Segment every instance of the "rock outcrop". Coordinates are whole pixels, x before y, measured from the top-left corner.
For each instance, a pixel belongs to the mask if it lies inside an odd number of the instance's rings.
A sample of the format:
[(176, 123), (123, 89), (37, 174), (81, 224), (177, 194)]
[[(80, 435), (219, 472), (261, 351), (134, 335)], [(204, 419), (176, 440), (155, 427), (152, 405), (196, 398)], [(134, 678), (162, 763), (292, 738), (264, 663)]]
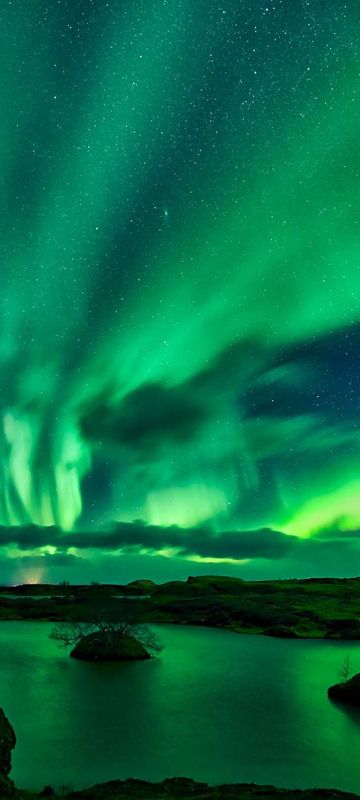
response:
[(14, 789), (13, 784), (9, 777), (11, 769), (11, 754), (16, 742), (16, 737), (13, 729), (3, 710), (0, 708), (0, 798), (12, 796)]
[(331, 686), (328, 690), (328, 695), (331, 699), (357, 707), (360, 707), (360, 672), (348, 680)]
[(144, 646), (134, 636), (110, 634), (100, 631), (84, 636), (76, 645), (69, 655), (73, 658), (90, 661), (123, 661), (142, 660), (149, 659), (151, 656)]

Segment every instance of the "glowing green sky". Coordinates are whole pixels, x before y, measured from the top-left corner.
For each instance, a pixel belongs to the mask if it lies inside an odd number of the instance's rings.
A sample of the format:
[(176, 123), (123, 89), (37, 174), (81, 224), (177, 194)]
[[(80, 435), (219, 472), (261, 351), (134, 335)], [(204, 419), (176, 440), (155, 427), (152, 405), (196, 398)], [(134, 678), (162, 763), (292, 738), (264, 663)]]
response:
[(137, 0), (13, 1), (0, 11), (3, 32), (1, 106), (5, 110), (0, 136), (2, 215), (0, 301), (2, 389), (0, 439), (0, 578), (57, 578), (70, 574), (77, 580), (181, 575), (215, 568), (253, 577), (306, 574), (357, 574), (360, 509), (359, 361), (360, 351), (360, 62), (357, 3), (338, 0), (198, 0)]

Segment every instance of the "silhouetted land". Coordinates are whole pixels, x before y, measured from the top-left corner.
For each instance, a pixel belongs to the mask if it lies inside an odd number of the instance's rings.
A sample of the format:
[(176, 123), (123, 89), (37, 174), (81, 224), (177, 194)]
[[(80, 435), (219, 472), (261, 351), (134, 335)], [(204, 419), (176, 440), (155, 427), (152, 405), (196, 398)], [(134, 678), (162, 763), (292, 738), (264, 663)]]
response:
[[(67, 800), (192, 800), (219, 800), (223, 798), (227, 800), (359, 800), (359, 796), (334, 790), (318, 789), (301, 791), (280, 789), (269, 786), (258, 786), (251, 784), (226, 785), (214, 787), (210, 787), (206, 784), (195, 782), (191, 780), (174, 778), (158, 784), (153, 784), (142, 781), (130, 780), (124, 782), (116, 781), (96, 786), (86, 790), (66, 794)], [(22, 792), (18, 792), (13, 800), (44, 800), (45, 795)], [(61, 797), (54, 795), (47, 795), (54, 800)]]
[(297, 638), (360, 639), (360, 578), (346, 579), (320, 579), (254, 582), (247, 582), (234, 578), (209, 576), (191, 578), (184, 582), (178, 581), (157, 585), (150, 581), (138, 581), (125, 585), (95, 585), (89, 586), (29, 585), (0, 588), (0, 620), (45, 620), (52, 621), (69, 620), (86, 621), (101, 613), (111, 619), (135, 619), (142, 622), (161, 622), (226, 628), (238, 632)]

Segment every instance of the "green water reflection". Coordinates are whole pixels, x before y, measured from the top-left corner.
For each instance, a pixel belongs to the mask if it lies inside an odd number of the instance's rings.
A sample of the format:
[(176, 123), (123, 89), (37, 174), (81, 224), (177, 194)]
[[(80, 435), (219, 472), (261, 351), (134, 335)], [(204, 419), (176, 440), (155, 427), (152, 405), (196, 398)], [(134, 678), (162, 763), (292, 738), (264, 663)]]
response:
[(345, 655), (349, 653), (355, 670), (360, 672), (360, 643), (279, 640), (266, 637), (241, 636), (218, 630), (164, 626), (158, 629), (165, 649), (158, 658), (145, 663), (96, 665), (73, 661), (49, 639), (51, 624), (8, 622), (0, 626), (0, 701), (16, 730), (18, 742), (14, 758), (13, 776), (18, 785), (28, 788), (70, 783), (77, 787), (111, 779), (131, 776), (159, 780), (168, 776), (185, 775), (212, 783), (242, 781), (274, 784), (292, 787), (327, 786), (360, 792), (360, 712), (343, 710), (329, 702), (326, 695), (327, 686), (337, 680), (337, 671)]

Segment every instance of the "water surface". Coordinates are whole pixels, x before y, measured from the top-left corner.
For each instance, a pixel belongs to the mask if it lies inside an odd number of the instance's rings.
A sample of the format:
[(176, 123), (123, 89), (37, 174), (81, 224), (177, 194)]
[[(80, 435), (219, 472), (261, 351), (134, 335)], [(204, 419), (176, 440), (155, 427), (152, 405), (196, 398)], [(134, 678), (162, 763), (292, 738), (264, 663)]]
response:
[(257, 636), (236, 635), (225, 631), (169, 626), (158, 626), (164, 649), (160, 656), (148, 662), (128, 664), (91, 664), (73, 660), (50, 639), (51, 623), (5, 622), (0, 624), (0, 703), (14, 726), (18, 741), (13, 760), (13, 778), (20, 787), (31, 788), (68, 783), (78, 787), (116, 778), (137, 777), (154, 780), (183, 775), (210, 782), (257, 782), (292, 787), (324, 786), (360, 792), (360, 712), (342, 709), (328, 702), (326, 688), (337, 679), (337, 671), (345, 656), (350, 654), (355, 671), (360, 671), (360, 643), (283, 640)]

